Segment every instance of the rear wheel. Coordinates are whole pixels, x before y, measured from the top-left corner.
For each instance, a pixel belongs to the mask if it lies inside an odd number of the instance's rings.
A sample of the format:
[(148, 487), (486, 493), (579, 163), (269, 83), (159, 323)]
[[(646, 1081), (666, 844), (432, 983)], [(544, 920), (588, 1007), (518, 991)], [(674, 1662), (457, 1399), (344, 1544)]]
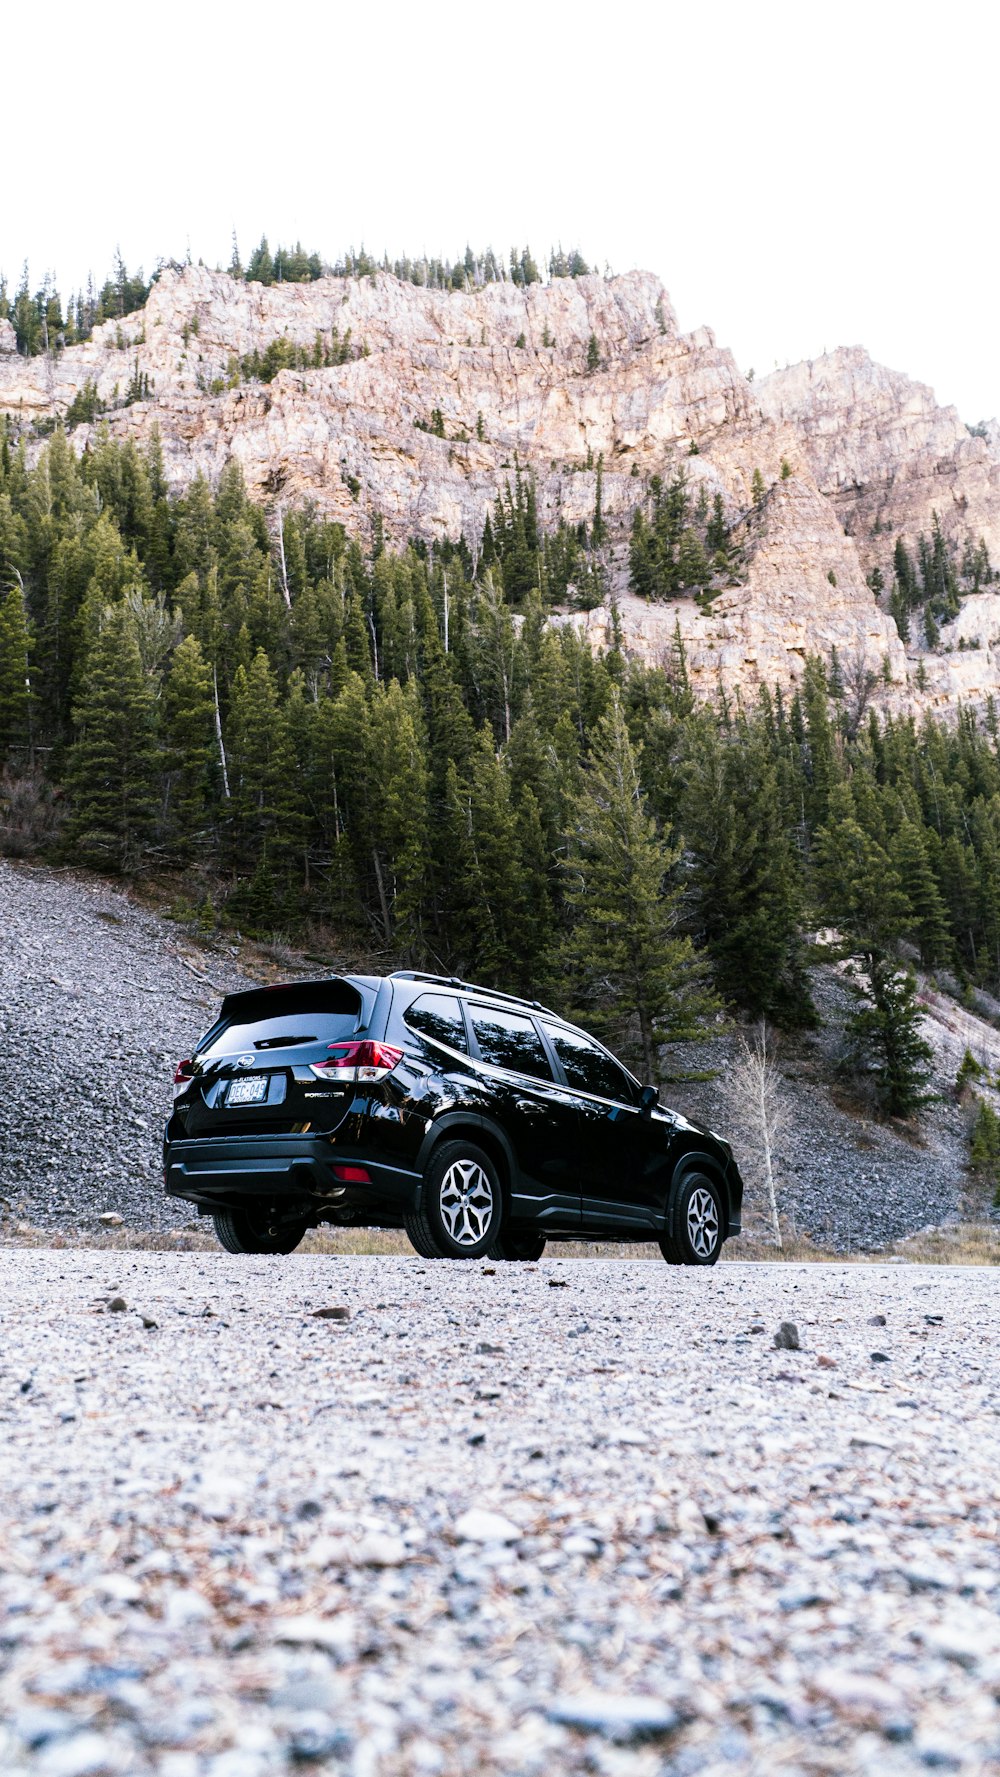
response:
[(309, 1225), (305, 1219), (280, 1218), (265, 1209), (238, 1208), (216, 1212), (213, 1216), (214, 1229), (220, 1243), (228, 1252), (248, 1254), (289, 1254), (298, 1247)]
[(543, 1255), (546, 1245), (545, 1236), (528, 1231), (517, 1231), (501, 1228), (489, 1250), (488, 1256), (493, 1259), (509, 1261), (536, 1261)]
[(718, 1187), (707, 1175), (692, 1172), (684, 1175), (672, 1188), (667, 1220), (669, 1231), (662, 1236), (659, 1242), (662, 1255), (669, 1264), (701, 1266), (715, 1265), (720, 1255), (723, 1243), (724, 1220)]
[(433, 1153), (423, 1180), (420, 1208), (406, 1216), (405, 1228), (412, 1245), (421, 1256), (431, 1258), (474, 1259), (488, 1254), (499, 1230), (502, 1211), (501, 1187), (497, 1171), (489, 1157), (473, 1144), (461, 1139), (443, 1143)]

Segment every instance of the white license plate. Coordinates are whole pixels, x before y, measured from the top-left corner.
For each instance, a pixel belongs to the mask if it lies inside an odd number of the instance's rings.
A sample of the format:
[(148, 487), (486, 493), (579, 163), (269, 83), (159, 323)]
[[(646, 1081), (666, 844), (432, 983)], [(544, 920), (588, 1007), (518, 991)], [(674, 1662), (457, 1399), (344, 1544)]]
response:
[(227, 1107), (263, 1102), (267, 1095), (268, 1077), (263, 1075), (234, 1080), (230, 1083), (226, 1098)]

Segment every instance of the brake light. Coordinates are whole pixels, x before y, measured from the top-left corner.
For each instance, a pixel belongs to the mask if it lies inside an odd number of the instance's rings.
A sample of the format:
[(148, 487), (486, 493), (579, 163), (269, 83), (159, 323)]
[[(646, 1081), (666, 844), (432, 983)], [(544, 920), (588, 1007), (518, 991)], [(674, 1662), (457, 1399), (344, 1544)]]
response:
[(371, 1184), (370, 1175), (366, 1168), (358, 1165), (346, 1164), (335, 1164), (332, 1168), (333, 1175), (339, 1182), (346, 1183)]
[(173, 1080), (173, 1095), (175, 1099), (183, 1093), (195, 1075), (195, 1066), (193, 1060), (189, 1058), (178, 1061)]
[(370, 1040), (329, 1044), (330, 1058), (310, 1065), (312, 1073), (320, 1079), (348, 1084), (385, 1080), (402, 1059), (404, 1051), (390, 1045)]

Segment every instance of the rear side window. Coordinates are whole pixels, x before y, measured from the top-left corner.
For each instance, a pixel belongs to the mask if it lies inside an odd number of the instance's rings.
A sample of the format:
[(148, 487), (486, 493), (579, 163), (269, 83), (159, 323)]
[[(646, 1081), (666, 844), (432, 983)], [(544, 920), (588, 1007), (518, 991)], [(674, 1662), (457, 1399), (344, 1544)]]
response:
[(258, 991), (237, 996), (225, 1023), (208, 1034), (207, 1044), (198, 1051), (199, 1060), (248, 1052), (263, 1054), (269, 1050), (318, 1043), (328, 1043), (350, 1038), (356, 1033), (362, 1011), (361, 996), (347, 982), (332, 982), (328, 987), (324, 985)]
[(636, 1088), (623, 1069), (596, 1044), (577, 1032), (545, 1024), (546, 1033), (556, 1052), (570, 1086), (594, 1095), (630, 1103), (636, 1102)]
[(404, 1014), (404, 1022), (408, 1027), (422, 1035), (433, 1039), (463, 1053), (467, 1053), (468, 1047), (465, 1025), (459, 1001), (453, 997), (436, 994), (425, 994), (413, 1003)]
[(547, 1080), (552, 1080), (551, 1068), (544, 1047), (530, 1019), (513, 1013), (481, 1007), (470, 1007), (472, 1022), (482, 1060), (496, 1066)]

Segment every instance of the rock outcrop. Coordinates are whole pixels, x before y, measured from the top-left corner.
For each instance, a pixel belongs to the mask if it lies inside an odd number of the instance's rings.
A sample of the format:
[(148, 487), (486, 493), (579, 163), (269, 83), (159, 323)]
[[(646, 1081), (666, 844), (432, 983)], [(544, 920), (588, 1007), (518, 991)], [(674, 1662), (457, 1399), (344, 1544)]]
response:
[[(797, 683), (807, 653), (831, 653), (878, 678), (878, 696), (892, 705), (982, 700), (1000, 686), (998, 596), (972, 596), (936, 654), (907, 650), (865, 581), (873, 565), (888, 567), (896, 534), (912, 542), (938, 519), (953, 542), (982, 538), (1000, 563), (1000, 430), (976, 437), (926, 389), (850, 348), (749, 384), (707, 327), (682, 335), (663, 286), (649, 273), (558, 280), (521, 289), (506, 282), (455, 294), (422, 289), (385, 275), (263, 287), (190, 266), (161, 272), (142, 311), (98, 327), (90, 340), (54, 356), (23, 360), (0, 347), (0, 407), (29, 435), (95, 401), (113, 435), (144, 440), (158, 427), (168, 479), (178, 489), (200, 472), (214, 479), (231, 457), (241, 462), (251, 493), (271, 510), (307, 500), (357, 534), (369, 535), (376, 512), (396, 540), (464, 535), (476, 545), (490, 505), (520, 465), (534, 474), (542, 525), (591, 519), (601, 459), (603, 510), (610, 526), (609, 563), (626, 648), (651, 659), (668, 650), (679, 623), (693, 682), (702, 690)], [(738, 579), (703, 611), (691, 598), (650, 606), (627, 592), (627, 528), (652, 472), (668, 476), (683, 466), (693, 495), (720, 496), (745, 560)], [(276, 346), (303, 364), (263, 382), (247, 372), (246, 360)], [(598, 643), (609, 635), (613, 612), (605, 608), (572, 618)], [(71, 434), (78, 449), (92, 441), (94, 424), (79, 424)], [(757, 470), (769, 492), (754, 505), (750, 488)]]

